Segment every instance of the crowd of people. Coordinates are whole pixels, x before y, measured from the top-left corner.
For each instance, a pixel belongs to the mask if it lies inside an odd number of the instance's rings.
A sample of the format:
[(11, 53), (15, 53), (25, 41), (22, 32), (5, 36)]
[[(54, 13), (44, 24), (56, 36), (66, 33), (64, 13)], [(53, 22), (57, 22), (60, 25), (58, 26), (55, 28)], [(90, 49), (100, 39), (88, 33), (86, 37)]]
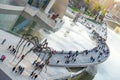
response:
[(77, 51), (74, 53), (71, 52), (73, 51), (69, 51), (68, 55), (63, 57), (65, 58), (65, 63), (68, 64), (70, 62), (74, 63), (76, 60), (77, 55), (78, 57), (78, 51)]
[(7, 50), (11, 51), (10, 52), (10, 54), (15, 54), (16, 52), (16, 50), (14, 46), (12, 45), (10, 45)]
[(41, 70), (44, 66), (44, 63), (43, 62), (39, 62), (38, 60), (38, 63), (36, 59), (32, 64), (34, 66), (35, 70), (37, 69)]
[(17, 66), (19, 67), (13, 67), (12, 71), (21, 75), (24, 71), (25, 68), (21, 66)]
[(30, 75), (30, 77), (34, 79), (34, 80), (39, 76), (34, 72), (33, 71)]
[(97, 43), (96, 53), (98, 53), (99, 54), (97, 58), (98, 62), (101, 62), (102, 57), (108, 57), (108, 56), (110, 52), (108, 47), (106, 43), (105, 42), (106, 40), (100, 36), (99, 35), (99, 34), (94, 31), (93, 30), (93, 34), (94, 34), (98, 44)]

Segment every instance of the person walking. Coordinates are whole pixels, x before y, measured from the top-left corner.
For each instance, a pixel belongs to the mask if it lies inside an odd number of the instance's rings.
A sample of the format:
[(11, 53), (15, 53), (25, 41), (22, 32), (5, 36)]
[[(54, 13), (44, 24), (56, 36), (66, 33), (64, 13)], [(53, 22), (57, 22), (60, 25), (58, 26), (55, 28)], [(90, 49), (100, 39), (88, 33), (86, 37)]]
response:
[(31, 43), (29, 42), (27, 46), (28, 47), (29, 47)]
[(6, 59), (6, 56), (4, 55), (2, 55), (0, 59), (2, 62)]
[(20, 71), (20, 76), (24, 71), (24, 67), (22, 67)]
[(34, 77), (34, 80), (36, 80), (37, 76), (38, 77), (37, 73)]
[(36, 60), (31, 64), (34, 65), (37, 63), (37, 60)]
[(57, 64), (61, 61), (57, 60), (56, 64)]
[(8, 48), (8, 50), (10, 50), (12, 46), (11, 44)]
[(34, 72), (33, 71), (30, 75), (31, 78), (32, 76)]
[(2, 46), (6, 41), (6, 39), (4, 39), (1, 44)]

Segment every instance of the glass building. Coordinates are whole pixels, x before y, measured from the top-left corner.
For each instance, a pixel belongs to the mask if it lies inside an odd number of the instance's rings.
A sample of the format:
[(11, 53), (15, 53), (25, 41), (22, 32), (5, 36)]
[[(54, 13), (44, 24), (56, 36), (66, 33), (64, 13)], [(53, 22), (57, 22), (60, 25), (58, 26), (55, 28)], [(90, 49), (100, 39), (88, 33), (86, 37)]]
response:
[[(20, 36), (22, 34), (26, 33), (30, 33), (39, 37), (41, 37), (40, 33), (41, 29), (47, 33), (50, 34), (50, 32), (54, 32), (58, 29), (60, 28), (57, 28), (62, 26), (57, 24), (61, 21), (62, 21), (62, 16), (63, 18), (66, 8), (67, 8), (68, 0), (0, 0), (0, 6), (1, 4), (0, 11), (1, 9), (0, 16), (0, 29), (7, 31)], [(54, 20), (48, 17), (51, 15), (52, 15), (52, 13), (58, 14), (59, 16), (57, 20)], [(21, 10), (16, 10), (19, 9)], [(22, 9), (23, 7), (23, 11)]]

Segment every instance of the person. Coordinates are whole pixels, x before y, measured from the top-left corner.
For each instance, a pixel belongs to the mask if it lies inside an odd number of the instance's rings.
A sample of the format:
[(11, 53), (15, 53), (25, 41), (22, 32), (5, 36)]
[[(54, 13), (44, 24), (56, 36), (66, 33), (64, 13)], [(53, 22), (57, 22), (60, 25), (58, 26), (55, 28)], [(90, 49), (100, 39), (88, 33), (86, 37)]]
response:
[(32, 64), (33, 65), (35, 65), (37, 61), (36, 59)]
[(18, 73), (20, 74), (22, 70), (22, 66), (18, 66)]
[(0, 59), (2, 62), (6, 59), (6, 56), (4, 55), (2, 55)]
[(17, 53), (16, 52), (16, 49), (13, 49), (13, 54)]
[(58, 59), (56, 63), (58, 64), (60, 61)]
[(59, 15), (60, 14), (53, 14), (51, 18), (51, 19), (55, 20)]
[(20, 71), (20, 76), (24, 71), (24, 67), (22, 67)]
[(33, 72), (32, 76), (30, 77), (35, 78), (36, 73)]
[(24, 59), (25, 55), (22, 55), (21, 58), (21, 60)]
[(31, 43), (29, 42), (27, 46), (28, 47), (29, 47)]
[(11, 51), (12, 52), (14, 48), (14, 46), (11, 46), (10, 52)]
[(34, 80), (38, 77), (37, 73), (34, 77)]
[(12, 72), (15, 71), (16, 67), (13, 67), (12, 70)]
[(6, 41), (6, 39), (4, 39), (1, 44), (2, 46)]
[(15, 54), (16, 52), (16, 50), (13, 46), (10, 53)]
[(31, 78), (32, 76), (34, 72), (33, 71), (30, 75)]
[(12, 46), (11, 44), (8, 48), (8, 50), (10, 50)]

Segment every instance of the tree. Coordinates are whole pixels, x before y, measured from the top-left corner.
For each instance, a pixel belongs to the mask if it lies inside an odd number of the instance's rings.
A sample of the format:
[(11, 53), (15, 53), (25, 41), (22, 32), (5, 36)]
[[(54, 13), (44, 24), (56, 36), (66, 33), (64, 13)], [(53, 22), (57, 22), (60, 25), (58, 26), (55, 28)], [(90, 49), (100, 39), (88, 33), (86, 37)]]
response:
[(87, 11), (90, 7), (90, 0), (84, 0), (85, 4), (85, 11)]

